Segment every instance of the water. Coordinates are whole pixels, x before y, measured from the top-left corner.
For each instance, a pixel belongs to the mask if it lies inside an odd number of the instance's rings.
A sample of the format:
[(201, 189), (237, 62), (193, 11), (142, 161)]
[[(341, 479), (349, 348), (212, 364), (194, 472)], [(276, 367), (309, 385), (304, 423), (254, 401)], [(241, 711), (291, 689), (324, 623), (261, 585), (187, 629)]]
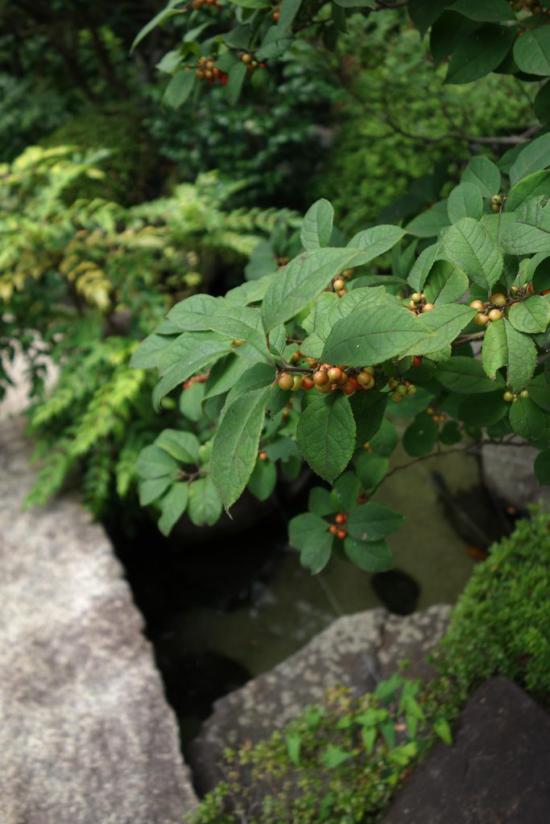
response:
[[(145, 617), (169, 697), (179, 717), (184, 741), (196, 733), (201, 720), (208, 716), (215, 699), (293, 654), (339, 615), (381, 606), (370, 575), (336, 557), (320, 576), (312, 576), (298, 564), (297, 554), (285, 545), (285, 519), (280, 511), (272, 511), (258, 524), (231, 536), (216, 534), (208, 542), (166, 541), (153, 529), (139, 529), (139, 540), (114, 534), (137, 603)], [(419, 463), (396, 473), (381, 487), (376, 499), (405, 514), (406, 524), (389, 540), (397, 567), (419, 584), (418, 610), (436, 603), (454, 603), (469, 578), (474, 562), (467, 552), (466, 539), (459, 536), (440, 502), (431, 472), (440, 471), (453, 494), (480, 486), (478, 460), (462, 453), (449, 453)], [(411, 459), (398, 451), (393, 465), (405, 464)], [(294, 508), (303, 507), (303, 495)], [(394, 598), (400, 599), (400, 590), (393, 591)]]

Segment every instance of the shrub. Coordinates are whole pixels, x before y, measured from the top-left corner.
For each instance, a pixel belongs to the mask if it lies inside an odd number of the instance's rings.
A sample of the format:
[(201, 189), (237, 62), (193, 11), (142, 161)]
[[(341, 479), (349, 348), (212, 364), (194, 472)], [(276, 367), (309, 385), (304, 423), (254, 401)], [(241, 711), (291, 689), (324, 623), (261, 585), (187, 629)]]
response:
[(452, 615), (451, 623), (440, 647), (438, 666), (442, 673), (452, 678), (461, 694), (465, 694), (480, 682), (496, 673), (503, 675), (522, 685), (537, 699), (547, 704), (550, 699), (550, 614), (548, 608), (550, 597), (550, 532), (548, 515), (536, 512), (530, 520), (520, 520), (513, 534), (492, 548), (488, 560), (475, 569)]
[[(239, 276), (245, 261), (260, 239), (268, 235), (278, 223), (296, 220), (287, 212), (253, 210), (224, 211), (223, 204), (235, 188), (211, 175), (176, 188), (171, 196), (128, 208), (108, 200), (80, 198), (67, 203), (67, 193), (87, 179), (103, 179), (101, 150), (81, 154), (68, 147), (45, 148), (33, 147), (1, 170), (0, 246), (0, 313), (6, 324), (1, 340), (4, 370), (14, 354), (13, 339), (21, 342), (30, 362), (34, 378), (32, 392), (35, 402), (30, 413), (30, 429), (37, 441), (37, 454), (44, 462), (29, 500), (40, 504), (60, 488), (73, 467), (83, 468), (86, 501), (97, 515), (109, 504), (132, 490), (138, 452), (167, 425), (192, 426), (186, 405), (166, 415), (162, 427), (150, 404), (151, 378), (127, 365), (138, 340), (152, 328), (175, 301), (218, 279), (223, 289)], [(40, 387), (48, 356), (61, 368), (60, 380), (46, 401)], [(8, 374), (1, 372), (0, 379), (5, 386)]]

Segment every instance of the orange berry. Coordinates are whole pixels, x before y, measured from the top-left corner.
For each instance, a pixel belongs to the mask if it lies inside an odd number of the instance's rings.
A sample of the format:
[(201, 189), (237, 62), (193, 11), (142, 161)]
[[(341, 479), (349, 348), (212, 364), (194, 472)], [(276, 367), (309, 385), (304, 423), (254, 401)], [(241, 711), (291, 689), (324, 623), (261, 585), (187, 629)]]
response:
[(345, 539), (347, 535), (347, 531), (344, 529), (342, 529), (337, 531), (337, 535), (338, 539), (343, 540)]
[(294, 384), (294, 380), (293, 376), (288, 373), (282, 373), (279, 377), (277, 382), (279, 387), (283, 390), (288, 391), (292, 389)]
[(338, 524), (345, 524), (347, 521), (347, 515), (344, 513), (338, 513), (335, 518), (335, 522)]
[(328, 371), (327, 375), (330, 382), (334, 383), (338, 383), (341, 381), (344, 374), (342, 370), (338, 367), (331, 367)]
[(426, 303), (423, 307), (422, 312), (428, 312), (433, 310), (434, 308), (434, 304), (430, 303)]
[(258, 456), (261, 461), (265, 461), (268, 460), (268, 453), (263, 450), (261, 451), (260, 451)]
[(329, 380), (326, 370), (317, 370), (313, 376), (313, 380), (316, 386), (320, 387), (327, 384)]
[(337, 526), (334, 524), (330, 526), (328, 531), (334, 535), (337, 535), (339, 531)]
[(314, 382), (310, 377), (306, 376), (302, 378), (302, 388), (309, 391), (310, 390), (315, 386)]

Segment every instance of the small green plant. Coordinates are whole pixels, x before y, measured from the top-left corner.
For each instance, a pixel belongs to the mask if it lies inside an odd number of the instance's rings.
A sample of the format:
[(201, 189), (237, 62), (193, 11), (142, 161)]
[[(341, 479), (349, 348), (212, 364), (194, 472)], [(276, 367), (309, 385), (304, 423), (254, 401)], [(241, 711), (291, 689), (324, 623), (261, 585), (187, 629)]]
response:
[(226, 779), (202, 801), (198, 812), (189, 819), (194, 824), (233, 824), (245, 820), (251, 824), (280, 824), (293, 822), (339, 824), (366, 824), (377, 821), (399, 783), (417, 760), (438, 736), (450, 743), (450, 731), (444, 717), (428, 711), (420, 682), (397, 674), (378, 685), (375, 691), (355, 699), (347, 688), (335, 688), (327, 692), (324, 703), (309, 708), (296, 720), (264, 742), (226, 751), (223, 769)]
[(424, 685), (397, 673), (361, 697), (352, 697), (344, 687), (329, 690), (322, 705), (308, 708), (294, 721), (265, 741), (227, 751), (221, 768), (225, 779), (202, 800), (192, 824), (236, 824), (243, 819), (253, 824), (289, 824), (325, 821), (334, 824), (372, 824), (380, 820), (397, 787), (438, 739), (452, 746), (452, 725), (472, 690), (492, 675), (504, 675), (527, 689), (536, 699), (547, 705), (550, 700), (550, 622), (547, 606), (550, 595), (550, 533), (548, 515), (536, 511), (531, 518), (519, 521), (512, 536), (492, 547), (488, 559), (477, 566), (453, 613), (449, 628), (430, 658), (436, 669), (433, 679)]

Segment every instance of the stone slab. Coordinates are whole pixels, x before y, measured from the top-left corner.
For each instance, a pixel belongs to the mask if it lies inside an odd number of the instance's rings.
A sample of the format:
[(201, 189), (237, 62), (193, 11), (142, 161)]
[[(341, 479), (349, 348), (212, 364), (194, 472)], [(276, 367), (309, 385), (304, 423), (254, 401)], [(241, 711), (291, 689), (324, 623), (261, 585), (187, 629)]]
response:
[(461, 716), (455, 741), (451, 747), (438, 743), (424, 764), (419, 766), (401, 792), (383, 820), (383, 824), (546, 824), (550, 821), (550, 716), (516, 685), (501, 676), (488, 681), (473, 694)]
[(17, 410), (17, 393), (11, 393), (0, 413), (0, 824), (181, 824), (184, 813), (197, 803), (180, 751), (176, 720), (164, 697), (160, 676), (155, 668), (151, 646), (143, 635), (143, 621), (135, 606), (121, 567), (101, 526), (94, 524), (77, 499), (63, 497), (42, 510), (22, 510), (21, 505), (36, 472), (28, 466), (29, 446), (23, 436), (21, 416), (8, 417), (5, 410)]

